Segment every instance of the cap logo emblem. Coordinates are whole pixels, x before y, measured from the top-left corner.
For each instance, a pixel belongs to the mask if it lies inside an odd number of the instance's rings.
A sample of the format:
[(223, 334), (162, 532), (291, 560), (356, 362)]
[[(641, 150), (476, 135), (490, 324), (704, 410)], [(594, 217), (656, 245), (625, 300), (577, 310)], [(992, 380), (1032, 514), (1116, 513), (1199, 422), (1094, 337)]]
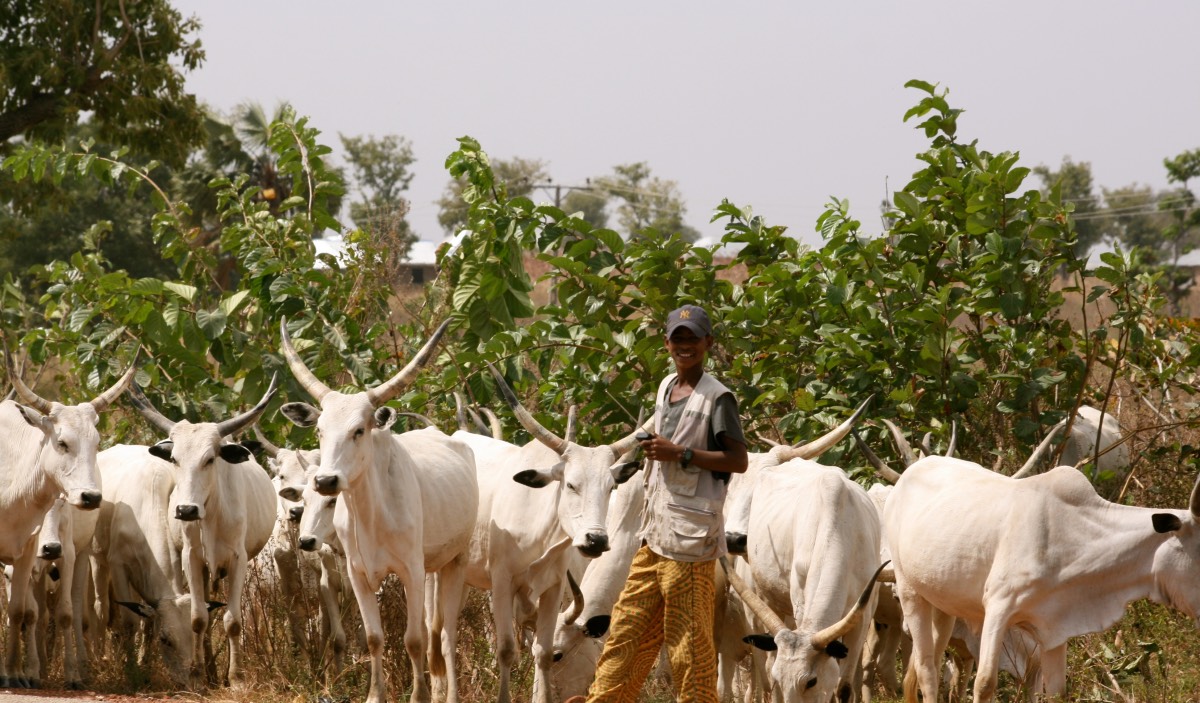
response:
[(680, 312), (680, 319), (690, 319), (690, 310), (684, 310)]

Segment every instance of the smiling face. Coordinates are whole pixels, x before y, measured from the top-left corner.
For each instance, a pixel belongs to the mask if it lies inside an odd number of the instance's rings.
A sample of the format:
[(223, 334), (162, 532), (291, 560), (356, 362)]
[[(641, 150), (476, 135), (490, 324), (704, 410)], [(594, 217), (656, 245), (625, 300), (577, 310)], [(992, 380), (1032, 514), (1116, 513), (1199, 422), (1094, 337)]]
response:
[(714, 341), (712, 336), (699, 337), (688, 327), (680, 326), (666, 340), (665, 345), (676, 367), (678, 373), (683, 374), (686, 370), (697, 367), (702, 367), (705, 358)]

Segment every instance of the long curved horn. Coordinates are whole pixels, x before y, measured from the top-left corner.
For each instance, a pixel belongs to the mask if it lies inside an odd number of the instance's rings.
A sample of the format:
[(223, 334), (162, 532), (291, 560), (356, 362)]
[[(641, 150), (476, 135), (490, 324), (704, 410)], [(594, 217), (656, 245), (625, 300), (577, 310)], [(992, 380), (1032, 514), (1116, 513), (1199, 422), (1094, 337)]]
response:
[(513, 391), (504, 380), (502, 376), (494, 366), (489, 363), (488, 367), (500, 390), (502, 395), (522, 426), (536, 439), (556, 452), (561, 455), (566, 449), (567, 443), (552, 432), (544, 427), (523, 407)]
[(634, 431), (616, 442), (609, 445), (614, 455), (621, 456), (637, 447), (637, 434), (641, 432), (652, 432), (654, 425), (654, 415), (643, 422), (639, 419), (639, 425)]
[(895, 583), (895, 573), (894, 568), (890, 567), (882, 568), (877, 572), (875, 580), (880, 583)]
[(25, 384), (15, 369), (10, 355), (5, 344), (4, 355), (6, 368), (14, 390), (26, 404), (44, 415), (50, 414), (52, 406), (51, 402), (39, 396)]
[(760, 434), (756, 435), (757, 439), (772, 448), (782, 446), (781, 443)]
[(812, 646), (819, 651), (824, 651), (830, 643), (846, 634), (860, 622), (871, 597), (875, 584), (881, 573), (891, 561), (884, 561), (869, 581), (860, 597), (852, 609), (838, 622), (814, 634), (810, 641)]
[(1192, 516), (1200, 520), (1200, 478), (1198, 478), (1191, 493), (1189, 503), (1189, 510)]
[(295, 378), (305, 390), (319, 404), (323, 398), (332, 390), (320, 381), (309, 369), (295, 350), (291, 342), (287, 327), (286, 317), (281, 320), (281, 345), (284, 356)]
[(489, 408), (484, 407), (479, 410), (487, 417), (492, 438), (499, 440), (503, 440), (504, 436), (502, 423), (496, 414)]
[(567, 580), (573, 599), (573, 608), (567, 617), (566, 622), (571, 623), (575, 622), (582, 613), (585, 606), (584, 596), (577, 582), (569, 570), (567, 572)]
[(176, 423), (162, 415), (149, 401), (138, 384), (134, 380), (126, 390), (126, 395), (134, 406), (147, 421), (165, 434), (169, 435)]
[(262, 432), (260, 427), (256, 421), (252, 427), (255, 436), (257, 440), (262, 446), (264, 451), (271, 457), (277, 457), (280, 450), (280, 448), (272, 443)]
[(567, 430), (565, 440), (568, 443), (574, 443), (578, 430), (578, 406), (573, 404), (569, 408), (568, 413)]
[(1020, 478), (1031, 472), (1048, 449), (1052, 441), (1060, 430), (1065, 426), (1066, 420), (1064, 419), (1051, 428), (1045, 437), (1022, 467), (1016, 472), (1012, 474), (1012, 478)]
[(953, 457), (956, 451), (957, 431), (957, 425), (956, 421), (952, 420), (951, 436), (947, 450), (944, 456), (949, 457)]
[(852, 433), (857, 446), (867, 459), (875, 468), (878, 476), (889, 483), (894, 484), (899, 480), (901, 475), (886, 465), (870, 448), (866, 443), (862, 441), (856, 431)]
[(469, 414), (477, 432), (486, 435), (490, 435), (491, 430), (483, 420), (480, 414), (473, 408), (468, 407), (467, 410)]
[(892, 436), (905, 468), (909, 466), (917, 460), (915, 453), (903, 434), (894, 423), (887, 419), (882, 420)]
[(136, 355), (134, 360), (122, 376), (115, 384), (95, 398), (90, 403), (97, 412), (102, 412), (118, 398), (126, 390), (136, 374), (138, 359), (140, 355)]
[(278, 390), (278, 373), (274, 373), (268, 389), (260, 401), (252, 408), (239, 416), (222, 421), (216, 426), (220, 437), (229, 436), (243, 429), (255, 421), (262, 413), (271, 401)]
[(922, 453), (922, 457), (932, 456), (933, 454), (931, 443), (932, 435), (932, 431), (925, 433), (919, 445)]
[(735, 571), (729, 563), (727, 557), (722, 556), (719, 560), (728, 580), (741, 599), (764, 625), (772, 637), (785, 628), (783, 621), (765, 602), (758, 594), (752, 591)]
[(397, 415), (412, 418), (422, 422), (427, 426), (425, 427), (437, 428), (436, 423), (430, 418), (421, 414), (413, 412), (398, 412)]
[(808, 459), (814, 459), (834, 446), (844, 438), (857, 423), (874, 396), (872, 394), (856, 409), (852, 416), (832, 430), (819, 438), (800, 446), (782, 446), (771, 449), (770, 453), (781, 463), (795, 458)]
[(434, 356), (433, 352), (450, 325), (450, 320), (445, 320), (435, 331), (420, 349), (411, 361), (390, 379), (379, 386), (367, 391), (367, 397), (372, 406), (376, 407), (394, 398), (410, 385), (420, 371)]
[(462, 393), (456, 390), (453, 395), (455, 401), (456, 417), (459, 431), (470, 432), (465, 411), (465, 399)]

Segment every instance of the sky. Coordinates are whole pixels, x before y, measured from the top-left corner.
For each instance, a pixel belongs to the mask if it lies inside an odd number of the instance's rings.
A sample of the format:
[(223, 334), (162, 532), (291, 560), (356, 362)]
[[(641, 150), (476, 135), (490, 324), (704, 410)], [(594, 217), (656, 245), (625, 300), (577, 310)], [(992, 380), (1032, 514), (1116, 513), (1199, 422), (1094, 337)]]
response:
[[(400, 135), (410, 140), (415, 154), (410, 221), (422, 240), (443, 241), (436, 205), (450, 178), (443, 165), (462, 135), (474, 136), (493, 159), (542, 159), (555, 184), (580, 185), (620, 164), (646, 162), (657, 178), (674, 181), (686, 201), (686, 221), (714, 242), (723, 231), (709, 217), (724, 198), (746, 207), (808, 244), (820, 245), (814, 223), (832, 197), (846, 200), (866, 232), (879, 232), (879, 202), (909, 181), (929, 140), (902, 117), (924, 95), (903, 85), (916, 78), (948, 88), (950, 105), (967, 111), (959, 119), (959, 136), (991, 152), (1018, 151), (1023, 165), (1059, 167), (1065, 157), (1091, 164), (1096, 185), (1114, 188), (1136, 183), (1166, 189), (1163, 159), (1200, 146), (1200, 3), (1190, 0), (1143, 2), (1014, 0), (987, 3), (958, 1), (750, 2), (619, 0), (593, 4), (568, 0), (411, 2), (398, 0), (294, 0), (288, 3), (173, 0), (183, 16), (198, 16), (207, 60), (187, 77), (187, 87), (210, 107), (225, 114), (248, 100), (270, 109), (283, 100), (311, 119), (340, 162), (339, 136)], [(553, 194), (542, 189), (533, 198), (552, 203)]]

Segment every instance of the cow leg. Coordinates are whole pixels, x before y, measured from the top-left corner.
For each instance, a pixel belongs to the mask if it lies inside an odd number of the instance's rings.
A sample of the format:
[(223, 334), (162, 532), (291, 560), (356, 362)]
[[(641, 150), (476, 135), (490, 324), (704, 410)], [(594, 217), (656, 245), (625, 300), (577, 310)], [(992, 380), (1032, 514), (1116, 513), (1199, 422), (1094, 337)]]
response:
[[(84, 629), (84, 620), (90, 560), (86, 550), (75, 553), (75, 558), (71, 560), (70, 579), (64, 578), (64, 588), (69, 587), (70, 601), (70, 631), (74, 640), (75, 653), (74, 658), (75, 678), (66, 678), (65, 682), (68, 688), (82, 688), (84, 678), (89, 674), (89, 662)], [(64, 663), (64, 675), (67, 667)]]
[(366, 575), (352, 562), (348, 564), (349, 578), (359, 609), (367, 643), (367, 650), (371, 660), (369, 688), (366, 703), (386, 703), (386, 683), (383, 665), (383, 653), (384, 641), (380, 611), (375, 592), (368, 582)]
[(228, 642), (228, 677), (231, 686), (240, 687), (245, 683), (242, 662), (242, 618), (241, 603), (247, 575), (247, 556), (244, 549), (239, 549), (236, 555), (232, 574), (229, 583), (229, 599), (223, 618), (224, 631)]
[(551, 703), (550, 669), (553, 663), (553, 640), (559, 611), (562, 601), (565, 579), (561, 579), (539, 596), (532, 652), (535, 670), (532, 703)]
[(1008, 610), (1003, 603), (987, 603), (984, 620), (980, 636), (980, 645), (974, 689), (974, 703), (990, 703), (994, 698), (998, 680), (999, 662), (1005, 635), (1008, 629)]
[(410, 660), (413, 679), (413, 687), (410, 699), (411, 703), (431, 703), (431, 692), (425, 676), (426, 649), (425, 600), (423, 559), (419, 558), (402, 566), (403, 573), (397, 574), (403, 584), (407, 603), (407, 619), (404, 640), (405, 648)]
[(342, 616), (339, 601), (339, 594), (342, 589), (341, 579), (336, 561), (337, 557), (331, 551), (323, 550), (320, 554), (320, 577), (319, 590), (322, 607), (322, 616), (324, 640), (332, 647), (332, 672), (336, 677), (343, 669), (347, 638), (342, 622)]
[(935, 622), (936, 611), (930, 603), (916, 593), (905, 588), (899, 581), (895, 586), (901, 601), (905, 619), (913, 639), (913, 651), (904, 681), (904, 703), (918, 703), (917, 691), (918, 687), (925, 701), (932, 702), (937, 701), (939, 678), (939, 652), (935, 638)]
[[(444, 679), (445, 699), (446, 703), (458, 703), (456, 648), (458, 636), (458, 626), (465, 588), (466, 564), (466, 557), (464, 553), (442, 568), (437, 577), (438, 612), (441, 622), (440, 641), (433, 643), (441, 649), (440, 657), (444, 662), (444, 670), (441, 675)], [(433, 672), (431, 666), (431, 673), (437, 676), (439, 672)]]
[(499, 679), (498, 703), (510, 703), (509, 687), (512, 668), (517, 658), (517, 646), (514, 628), (513, 610), (514, 598), (511, 575), (506, 574), (493, 575), (492, 606), (493, 618), (496, 640), (495, 645)]
[[(30, 538), (21, 554), (14, 563), (9, 599), (9, 624), (7, 662), (8, 685), (19, 687), (27, 687), (29, 683), (22, 674), (24, 670), (20, 666), (21, 639), (26, 627), (34, 630), (36, 615), (30, 591), (36, 543), (36, 534)], [(27, 647), (26, 658), (32, 657), (36, 659), (36, 648)]]
[[(1041, 690), (1035, 689), (1035, 693), (1042, 693), (1050, 697), (1061, 697), (1065, 695), (1066, 681), (1066, 667), (1067, 645), (1064, 643), (1058, 647), (1042, 651), (1040, 658), (1040, 668)], [(1034, 660), (1031, 656), (1031, 665)]]
[(205, 663), (205, 647), (208, 622), (207, 597), (207, 580), (204, 574), (205, 569), (200, 523), (198, 521), (185, 523), (183, 529), (184, 534), (182, 556), (188, 591), (191, 595), (191, 624), (193, 635), (193, 658), (190, 675), (191, 687), (195, 690), (202, 690), (206, 684)]
[(68, 539), (64, 545), (64, 550), (61, 562), (57, 604), (55, 610), (56, 631), (61, 637), (63, 652), (63, 670), (65, 686), (70, 689), (78, 689), (83, 687), (78, 668), (75, 622), (76, 601), (74, 597), (76, 562), (76, 554), (73, 542)]

